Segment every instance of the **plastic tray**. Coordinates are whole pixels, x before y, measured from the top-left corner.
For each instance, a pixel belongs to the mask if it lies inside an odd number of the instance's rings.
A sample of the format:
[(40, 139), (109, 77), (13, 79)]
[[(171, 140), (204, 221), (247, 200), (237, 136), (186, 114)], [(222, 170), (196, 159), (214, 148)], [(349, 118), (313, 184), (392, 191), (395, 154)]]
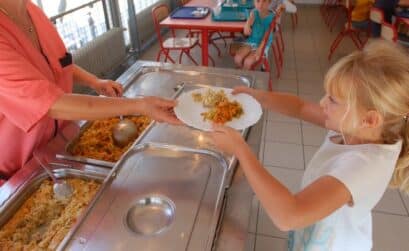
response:
[(245, 7), (243, 8), (253, 9), (254, 7), (254, 1), (252, 0), (232, 0), (232, 1), (234, 4), (238, 4), (239, 7)]
[(234, 21), (243, 22), (247, 20), (249, 16), (250, 11), (247, 8), (241, 7), (221, 6), (220, 13), (215, 14), (215, 10), (212, 11), (212, 20), (215, 21)]
[(206, 17), (209, 13), (209, 9), (208, 7), (198, 6), (185, 6), (175, 9), (170, 15), (170, 17), (176, 19), (202, 19)]

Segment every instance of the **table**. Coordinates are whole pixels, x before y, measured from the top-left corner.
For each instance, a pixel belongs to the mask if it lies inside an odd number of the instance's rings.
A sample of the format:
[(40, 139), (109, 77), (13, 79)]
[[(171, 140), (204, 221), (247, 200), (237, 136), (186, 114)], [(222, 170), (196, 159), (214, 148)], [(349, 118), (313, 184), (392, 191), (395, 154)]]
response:
[[(208, 58), (209, 50), (208, 52), (209, 42), (209, 31), (232, 32), (242, 32), (244, 28), (245, 22), (218, 22), (212, 21), (211, 12), (206, 18), (197, 20), (187, 19), (172, 19), (168, 17), (161, 22), (160, 25), (166, 27), (174, 29), (189, 29), (200, 30), (202, 34), (201, 38), (202, 60), (202, 66), (208, 66)], [(212, 0), (192, 0), (185, 6), (205, 6), (211, 9), (217, 5), (216, 1)]]

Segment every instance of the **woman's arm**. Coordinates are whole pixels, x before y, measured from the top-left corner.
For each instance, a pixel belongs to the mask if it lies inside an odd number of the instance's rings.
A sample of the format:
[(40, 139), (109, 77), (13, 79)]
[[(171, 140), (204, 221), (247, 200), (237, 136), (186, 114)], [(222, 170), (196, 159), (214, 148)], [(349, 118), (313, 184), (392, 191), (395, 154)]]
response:
[(74, 82), (91, 88), (95, 90), (98, 94), (113, 97), (118, 97), (122, 96), (122, 85), (114, 81), (110, 80), (99, 79), (99, 78), (94, 75), (83, 69), (79, 66), (74, 64), (73, 72), (73, 76)]
[(131, 115), (140, 114), (148, 116), (159, 122), (167, 122), (173, 124), (180, 124), (180, 121), (176, 118), (172, 112), (173, 107), (176, 105), (176, 101), (153, 97), (146, 97), (142, 99), (100, 97), (96, 96), (73, 94), (63, 94), (52, 106), (49, 110), (47, 115), (55, 119), (72, 120), (92, 120), (99, 119), (121, 115)]
[(259, 101), (261, 105), (265, 108), (274, 112), (280, 113), (288, 116), (293, 117), (304, 120), (317, 125), (325, 128), (325, 116), (322, 109), (318, 104), (306, 101), (302, 99), (297, 96), (289, 94), (276, 92), (270, 92), (259, 90), (254, 89), (242, 86), (241, 86), (234, 89), (233, 94), (238, 93), (246, 93), (252, 96)]
[(348, 189), (337, 179), (330, 176), (325, 176), (320, 178), (300, 192), (296, 194), (292, 194), (282, 183), (268, 173), (268, 171), (263, 167), (239, 133), (233, 129), (221, 126), (215, 126), (215, 132), (210, 134), (214, 143), (220, 149), (237, 157), (248, 181), (267, 213), (277, 227), (282, 231), (286, 231), (305, 227), (329, 215), (337, 209), (351, 201), (351, 195)]

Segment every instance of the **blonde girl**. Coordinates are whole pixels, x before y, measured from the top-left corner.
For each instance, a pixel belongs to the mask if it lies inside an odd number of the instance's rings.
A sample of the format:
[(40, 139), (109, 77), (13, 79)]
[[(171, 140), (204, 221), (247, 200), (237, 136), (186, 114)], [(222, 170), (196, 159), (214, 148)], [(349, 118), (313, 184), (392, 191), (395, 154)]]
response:
[(316, 250), (363, 251), (372, 249), (372, 224), (371, 211), (381, 198), (389, 183), (393, 186), (405, 191), (409, 191), (409, 148), (407, 115), (409, 111), (409, 58), (405, 52), (388, 42), (376, 41), (366, 47), (363, 51), (355, 52), (336, 63), (327, 73), (324, 83), (326, 93), (319, 105), (305, 101), (296, 96), (280, 93), (262, 91), (241, 87), (236, 89), (234, 93), (247, 93), (253, 96), (267, 109), (304, 120), (329, 129), (326, 139), (309, 163), (303, 178), (300, 192), (293, 194), (264, 168), (237, 131), (221, 126), (215, 126), (211, 136), (215, 144), (224, 151), (236, 155), (250, 184), (270, 218), (278, 228), (284, 231), (292, 230), (289, 235), (289, 250)]

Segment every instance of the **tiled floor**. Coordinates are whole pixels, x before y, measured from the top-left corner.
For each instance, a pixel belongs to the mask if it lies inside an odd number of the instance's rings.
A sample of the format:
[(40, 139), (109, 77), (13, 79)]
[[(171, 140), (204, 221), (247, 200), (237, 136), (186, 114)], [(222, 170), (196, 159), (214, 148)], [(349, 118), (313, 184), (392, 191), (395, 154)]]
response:
[[(352, 42), (348, 39), (342, 41), (341, 45), (335, 53), (332, 61), (328, 63), (327, 56), (330, 44), (336, 35), (335, 31), (340, 30), (341, 22), (332, 34), (324, 24), (318, 10), (318, 6), (299, 6), (299, 24), (295, 31), (292, 31), (288, 16), (283, 20), (285, 46), (284, 67), (282, 78), (274, 81), (274, 89), (292, 93), (313, 101), (318, 101), (323, 93), (322, 83), (324, 75), (331, 63), (350, 52), (354, 49)], [(326, 131), (310, 124), (269, 112), (265, 124), (265, 136), (261, 143), (263, 151), (260, 155), (267, 170), (295, 192), (298, 188), (306, 165), (321, 143)], [(399, 251), (409, 250), (409, 241), (407, 237), (409, 233), (409, 198), (394, 190), (388, 190), (374, 210), (373, 216), (374, 222), (374, 251)], [(286, 234), (277, 230), (259, 204), (258, 200), (254, 198), (253, 207), (246, 251), (286, 250)], [(234, 67), (233, 62), (223, 47), (224, 55), (217, 57), (215, 51), (211, 49), (217, 67)], [(158, 44), (154, 44), (141, 58), (145, 60), (155, 60)], [(196, 59), (200, 60), (200, 52), (198, 48), (193, 54)], [(182, 63), (191, 64), (185, 57)]]

